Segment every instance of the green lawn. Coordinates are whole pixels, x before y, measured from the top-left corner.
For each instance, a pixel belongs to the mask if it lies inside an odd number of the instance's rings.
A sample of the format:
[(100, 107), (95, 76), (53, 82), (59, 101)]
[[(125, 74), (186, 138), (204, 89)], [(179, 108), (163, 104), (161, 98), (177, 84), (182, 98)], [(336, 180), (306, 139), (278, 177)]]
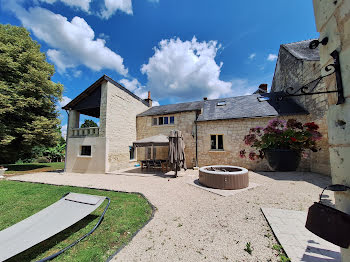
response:
[(54, 162), (52, 163), (33, 163), (13, 164), (7, 164), (3, 165), (4, 167), (9, 169), (4, 173), (10, 175), (12, 175), (10, 174), (16, 175), (28, 173), (44, 172), (58, 170), (64, 169), (64, 162)]
[[(152, 214), (152, 208), (145, 198), (140, 195), (75, 187), (39, 184), (2, 180), (0, 183), (0, 231), (34, 214), (42, 209), (59, 200), (64, 193), (71, 192), (83, 193), (107, 196), (112, 200), (109, 208), (102, 223), (93, 234), (89, 236), (81, 242), (55, 259), (53, 261), (104, 261), (120, 247), (131, 239), (131, 236), (149, 220)], [(20, 261), (36, 261), (54, 253), (73, 242), (91, 230), (96, 223), (107, 203), (107, 199), (103, 204), (89, 216), (66, 230), (26, 251), (7, 261), (9, 262)]]

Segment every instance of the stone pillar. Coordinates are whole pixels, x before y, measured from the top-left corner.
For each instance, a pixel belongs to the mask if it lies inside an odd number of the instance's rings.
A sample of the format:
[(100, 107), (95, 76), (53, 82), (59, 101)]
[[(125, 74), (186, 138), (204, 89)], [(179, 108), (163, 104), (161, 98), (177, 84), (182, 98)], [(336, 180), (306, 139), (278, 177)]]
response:
[(79, 128), (80, 114), (78, 111), (74, 110), (70, 110), (69, 112), (68, 123), (68, 129), (67, 131), (68, 137), (72, 136), (73, 132), (72, 129), (75, 128)]
[[(336, 105), (336, 99), (332, 98), (330, 104), (328, 112), (328, 127), (330, 150), (330, 155), (332, 182), (335, 184), (344, 184), (350, 187), (350, 0), (313, 0), (316, 24), (317, 30), (320, 34), (320, 41), (325, 37), (329, 38), (328, 44), (324, 46), (320, 45), (320, 60), (322, 68), (328, 64), (334, 63), (329, 53), (338, 50), (342, 77), (342, 81), (344, 89), (345, 103), (340, 105)], [(340, 192), (335, 194), (337, 208), (350, 215), (350, 191), (346, 192)], [(342, 249), (342, 262), (350, 262), (350, 249)], [(325, 87), (329, 90), (334, 89), (335, 81), (328, 81)]]

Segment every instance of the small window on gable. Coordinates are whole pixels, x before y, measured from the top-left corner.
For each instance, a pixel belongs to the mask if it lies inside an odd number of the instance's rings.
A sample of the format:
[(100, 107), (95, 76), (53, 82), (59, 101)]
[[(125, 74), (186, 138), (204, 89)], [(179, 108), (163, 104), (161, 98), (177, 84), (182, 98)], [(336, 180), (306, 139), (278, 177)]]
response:
[(174, 124), (174, 116), (170, 116), (170, 124)]
[(221, 101), (217, 103), (217, 106), (225, 106), (226, 104), (226, 102), (225, 101)]
[(157, 118), (153, 118), (152, 121), (152, 125), (157, 125), (158, 121), (157, 122), (158, 119)]
[(81, 146), (81, 150), (80, 155), (83, 156), (91, 156), (91, 146)]
[(159, 117), (158, 120), (159, 120), (158, 124), (161, 125), (163, 125), (163, 117)]

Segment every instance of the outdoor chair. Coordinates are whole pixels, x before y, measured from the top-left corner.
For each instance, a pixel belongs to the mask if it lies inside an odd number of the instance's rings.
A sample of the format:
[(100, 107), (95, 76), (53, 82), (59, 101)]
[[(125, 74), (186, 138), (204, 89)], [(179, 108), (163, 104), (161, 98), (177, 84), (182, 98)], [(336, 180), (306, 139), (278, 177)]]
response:
[(74, 193), (69, 193), (65, 195), (58, 201), (37, 213), (1, 231), (0, 232), (0, 261), (6, 260), (26, 250), (59, 233), (68, 228), (90, 214), (95, 210), (107, 199), (108, 202), (100, 218), (94, 228), (89, 232), (68, 246), (54, 254), (40, 260), (38, 261), (47, 261), (56, 257), (75, 245), (88, 236), (93, 233), (100, 224), (110, 204), (110, 200), (108, 197), (91, 195)]

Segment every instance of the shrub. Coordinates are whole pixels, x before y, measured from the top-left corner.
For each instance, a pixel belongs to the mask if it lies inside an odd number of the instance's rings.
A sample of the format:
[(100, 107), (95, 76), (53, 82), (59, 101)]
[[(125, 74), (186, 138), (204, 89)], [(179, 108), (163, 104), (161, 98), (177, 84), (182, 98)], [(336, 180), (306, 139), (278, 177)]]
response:
[(49, 160), (45, 157), (39, 157), (37, 160), (38, 163), (49, 163)]
[[(299, 153), (303, 153), (306, 149), (310, 149), (311, 151), (316, 152), (321, 150), (317, 148), (317, 141), (321, 139), (322, 135), (318, 132), (319, 126), (313, 122), (303, 124), (295, 119), (290, 119), (287, 121), (283, 120), (277, 119), (270, 120), (266, 127), (255, 127), (250, 129), (248, 134), (244, 137), (245, 144), (257, 150), (259, 152), (251, 151), (248, 155), (250, 160), (260, 159), (264, 158), (264, 150), (277, 149), (287, 149), (296, 151)], [(239, 154), (242, 159), (246, 156), (246, 150), (241, 150)]]

